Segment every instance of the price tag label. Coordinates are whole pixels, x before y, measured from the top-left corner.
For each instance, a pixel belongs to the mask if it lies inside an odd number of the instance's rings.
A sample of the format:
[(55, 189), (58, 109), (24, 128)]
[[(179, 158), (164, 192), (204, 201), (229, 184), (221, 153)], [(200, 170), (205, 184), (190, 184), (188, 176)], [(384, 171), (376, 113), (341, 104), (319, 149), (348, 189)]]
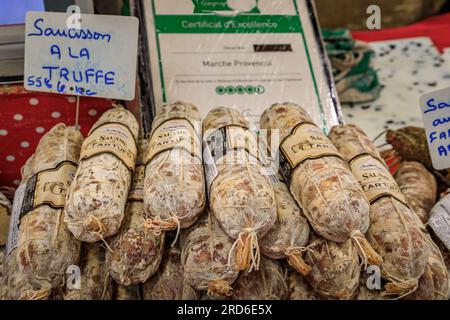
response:
[(28, 12), (26, 17), (25, 36), (25, 52), (24, 85), (27, 90), (85, 96), (101, 97), (126, 100), (134, 100), (137, 56), (138, 32), (138, 18), (132, 17), (83, 14), (78, 12), (73, 14), (44, 12)]
[(420, 100), (422, 115), (427, 136), (427, 140), (432, 162), (434, 169), (439, 170), (450, 168), (450, 88), (447, 88), (429, 93), (422, 96)]

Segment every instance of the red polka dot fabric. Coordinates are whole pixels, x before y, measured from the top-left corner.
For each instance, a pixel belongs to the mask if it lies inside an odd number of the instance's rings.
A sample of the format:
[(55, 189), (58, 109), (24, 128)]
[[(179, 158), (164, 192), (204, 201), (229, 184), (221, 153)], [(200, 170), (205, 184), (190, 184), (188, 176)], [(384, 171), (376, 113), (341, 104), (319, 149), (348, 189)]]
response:
[[(20, 169), (28, 158), (33, 154), (41, 136), (56, 124), (61, 122), (67, 125), (74, 125), (76, 114), (76, 97), (63, 95), (32, 92), (27, 91), (20, 85), (0, 86), (0, 186), (9, 186), (16, 187), (20, 182)], [(112, 107), (113, 101), (108, 99), (80, 97), (79, 125), (82, 133), (85, 137), (91, 127), (102, 113)]]

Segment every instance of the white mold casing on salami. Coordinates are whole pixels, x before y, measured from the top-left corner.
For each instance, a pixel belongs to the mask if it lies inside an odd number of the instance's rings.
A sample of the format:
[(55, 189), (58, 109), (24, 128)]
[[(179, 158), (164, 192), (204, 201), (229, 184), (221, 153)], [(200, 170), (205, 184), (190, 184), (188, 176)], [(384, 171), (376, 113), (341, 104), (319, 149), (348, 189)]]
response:
[[(72, 283), (74, 287), (67, 285), (63, 293), (63, 300), (111, 300), (113, 291), (113, 282), (109, 274), (105, 264), (105, 250), (100, 243), (83, 243), (79, 265), (81, 273), (80, 274), (79, 282)], [(79, 287), (74, 286), (79, 284)]]
[[(217, 107), (209, 112), (203, 123), (205, 169), (207, 173), (209, 196), (209, 205), (214, 215), (227, 235), (235, 240), (235, 252), (236, 264), (240, 270), (247, 270), (258, 269), (260, 253), (258, 243), (258, 239), (264, 236), (273, 226), (277, 217), (274, 191), (263, 171), (263, 166), (248, 151), (241, 148), (237, 149), (232, 147), (231, 143), (239, 144), (253, 138), (248, 130), (249, 125), (242, 115), (234, 109), (223, 107)], [(218, 134), (220, 139), (227, 139), (228, 147), (223, 150), (218, 145), (217, 150), (209, 150), (215, 146), (210, 145)], [(240, 133), (236, 136), (239, 141), (231, 141), (229, 131), (236, 130)], [(221, 156), (216, 156), (224, 150)]]
[(329, 240), (337, 242), (343, 242), (350, 238), (354, 239), (362, 259), (372, 264), (381, 264), (381, 258), (368, 243), (364, 235), (369, 226), (369, 204), (358, 182), (351, 173), (347, 163), (338, 152), (323, 132), (314, 124), (305, 110), (293, 103), (285, 103), (283, 104), (274, 104), (262, 114), (260, 123), (262, 128), (268, 130), (269, 143), (271, 143), (272, 132), (279, 133), (280, 149), (280, 160), (282, 155), (286, 161), (280, 165), (280, 170), (287, 181), (291, 193), (306, 216), (312, 228), (320, 235)]
[(272, 175), (271, 181), (273, 185), (277, 210), (277, 219), (274, 225), (265, 236), (260, 239), (259, 245), (262, 253), (269, 258), (276, 259), (287, 259), (289, 264), (295, 268), (300, 273), (305, 274), (309, 272), (310, 268), (303, 262), (302, 255), (306, 248), (309, 238), (310, 228), (306, 218), (303, 213), (293, 198), (284, 182), (280, 181), (276, 175)]
[(142, 285), (142, 296), (143, 300), (199, 300), (199, 294), (191, 287), (184, 278), (183, 266), (181, 262), (181, 254), (180, 249), (176, 246), (165, 249), (164, 256), (159, 269), (157, 273), (152, 276), (149, 280)]
[(71, 231), (78, 240), (89, 242), (95, 242), (113, 235), (118, 232), (123, 219), (137, 154), (136, 142), (139, 130), (137, 121), (132, 113), (122, 107), (116, 106), (103, 114), (94, 125), (82, 146), (81, 157), (77, 171), (69, 193), (65, 209), (65, 221)]
[[(36, 149), (31, 167), (32, 176), (27, 183), (26, 194), (22, 209), (19, 227), (19, 242), (16, 250), (19, 268), (34, 281), (50, 288), (61, 287), (65, 282), (64, 276), (67, 268), (78, 261), (80, 250), (80, 242), (74, 238), (63, 220), (63, 208), (66, 198), (66, 194), (72, 181), (78, 160), (83, 139), (80, 131), (72, 127), (67, 127), (63, 124), (57, 124), (42, 137)], [(24, 209), (28, 204), (29, 190), (34, 190), (33, 203), (29, 207), (30, 211)], [(37, 176), (40, 182), (35, 182)]]
[(234, 287), (234, 291), (232, 297), (233, 300), (286, 300), (289, 296), (289, 290), (285, 278), (285, 271), (277, 260), (272, 260), (261, 256), (261, 262), (259, 270), (254, 271), (250, 273), (246, 272), (241, 272), (233, 287)]
[[(22, 204), (22, 198), (16, 192), (14, 199), (11, 222), (10, 228), (8, 236), (9, 254), (5, 256), (5, 258), (2, 277), (0, 279), (0, 300), (44, 300), (49, 298), (50, 291), (48, 284), (37, 283), (32, 280), (24, 271), (19, 268), (17, 252), (18, 230), (18, 225), (12, 226), (19, 220), (20, 210)], [(21, 168), (21, 182), (18, 188), (25, 187), (28, 180), (33, 174), (33, 169), (34, 153)], [(17, 214), (17, 220), (13, 217)], [(15, 210), (17, 207), (19, 210)]]
[(128, 202), (125, 211), (125, 216), (120, 229), (118, 233), (108, 239), (109, 249), (106, 253), (106, 264), (110, 274), (118, 284), (127, 286), (133, 284), (143, 283), (152, 275), (157, 271), (163, 254), (165, 238), (165, 232), (156, 235), (145, 227), (145, 216), (143, 200), (144, 173), (145, 167), (143, 158), (147, 148), (147, 140), (141, 139), (139, 141), (137, 161), (132, 184), (128, 197)]
[(187, 103), (175, 102), (176, 103), (164, 105), (153, 121), (152, 129), (146, 161), (144, 188), (144, 205), (147, 218), (147, 227), (157, 233), (166, 230), (183, 229), (192, 225), (198, 218), (203, 211), (206, 200), (204, 175), (202, 162), (201, 143), (201, 120), (196, 106)]
[(208, 210), (200, 219), (197, 223), (188, 229), (183, 231), (181, 235), (181, 242), (182, 252), (181, 259), (184, 270), (184, 278), (195, 290), (207, 290), (209, 294), (214, 295), (230, 296), (232, 292), (231, 286), (238, 276), (239, 272), (234, 262), (234, 257), (230, 256), (233, 242), (224, 232), (221, 228), (215, 217)]
[(352, 298), (359, 284), (361, 268), (357, 248), (355, 243), (349, 239), (343, 242), (338, 243), (313, 235), (310, 243), (304, 257), (305, 262), (311, 267), (311, 271), (304, 277), (316, 293), (323, 298), (330, 299), (348, 300)]
[(360, 128), (354, 125), (334, 126), (330, 132), (329, 137), (350, 165), (354, 174), (363, 188), (370, 202), (370, 217), (371, 223), (367, 233), (367, 239), (375, 250), (380, 254), (383, 259), (381, 266), (381, 276), (388, 281), (382, 294), (398, 298), (412, 293), (418, 287), (418, 280), (425, 271), (430, 252), (430, 248), (424, 226), (416, 214), (407, 206), (405, 198), (387, 168), (375, 146)]
[(411, 209), (416, 213), (424, 224), (427, 224), (429, 218), (431, 209), (436, 202), (437, 188), (437, 183), (436, 179), (421, 163), (412, 161), (402, 161), (399, 165), (394, 175), (394, 177), (398, 184), (402, 192), (405, 196)]

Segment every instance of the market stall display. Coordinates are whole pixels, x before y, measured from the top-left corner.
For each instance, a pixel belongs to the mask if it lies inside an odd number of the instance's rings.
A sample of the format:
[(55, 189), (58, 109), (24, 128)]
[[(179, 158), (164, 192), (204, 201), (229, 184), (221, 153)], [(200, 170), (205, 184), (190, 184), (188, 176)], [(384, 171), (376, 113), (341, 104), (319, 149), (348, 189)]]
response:
[[(448, 272), (443, 253), (434, 243), (416, 213), (412, 211), (405, 196), (386, 167), (379, 152), (361, 129), (352, 125), (333, 127), (328, 138), (308, 120), (309, 151), (315, 138), (335, 153), (325, 156), (336, 162), (323, 162), (323, 158), (308, 158), (301, 166), (310, 161), (320, 162), (321, 174), (339, 169), (351, 180), (358, 181), (362, 186), (352, 184), (350, 190), (361, 190), (361, 200), (370, 202), (370, 218), (367, 223), (367, 233), (355, 238), (327, 238), (334, 233), (323, 232), (331, 225), (322, 220), (316, 233), (313, 215), (301, 212), (329, 208), (329, 202), (323, 202), (321, 207), (311, 207), (312, 202), (301, 197), (298, 192), (292, 193), (295, 180), (302, 172), (284, 176), (292, 183), (290, 187), (274, 173), (272, 168), (263, 166), (265, 158), (253, 150), (250, 146), (266, 146), (264, 141), (256, 139), (256, 132), (248, 129), (245, 119), (232, 109), (221, 107), (213, 110), (203, 123), (205, 135), (204, 151), (207, 156), (206, 168), (210, 205), (215, 209), (202, 211), (202, 216), (181, 232), (177, 247), (170, 248), (164, 238), (177, 239), (177, 230), (164, 230), (158, 235), (148, 223), (144, 210), (144, 161), (145, 149), (152, 137), (139, 140), (135, 163), (131, 170), (124, 171), (131, 181), (122, 192), (128, 200), (127, 205), (118, 211), (123, 217), (116, 233), (94, 243), (82, 245), (80, 265), (80, 288), (66, 288), (61, 281), (42, 280), (41, 272), (50, 268), (16, 269), (24, 260), (20, 245), (27, 238), (19, 232), (19, 248), (12, 250), (5, 262), (2, 278), (2, 298), (22, 299), (199, 299), (203, 291), (210, 299), (253, 299), (337, 299), (446, 299), (448, 292)], [(58, 124), (43, 137), (34, 155), (23, 169), (23, 188), (29, 185), (29, 180), (47, 162), (40, 160), (45, 154), (54, 164), (72, 153), (61, 152), (60, 148), (70, 148), (71, 144), (63, 141), (75, 142), (77, 153), (82, 149), (80, 132)], [(277, 104), (268, 109), (263, 124), (272, 123), (272, 133), (277, 128), (293, 128), (281, 122), (308, 119), (306, 113), (294, 104)], [(374, 262), (381, 264), (382, 290), (371, 290), (362, 285), (365, 266)], [(369, 184), (363, 182), (364, 174), (355, 169), (362, 159), (372, 173), (373, 185), (389, 186), (374, 193)], [(58, 230), (66, 230), (66, 238), (72, 240), (54, 247), (71, 253), (71, 242), (80, 245), (68, 228), (64, 220), (60, 218)], [(222, 201), (235, 201), (237, 195), (246, 195), (242, 200), (258, 199), (262, 206), (252, 200), (245, 206), (238, 205), (232, 213), (225, 210)], [(128, 114), (124, 109), (116, 108), (109, 111), (99, 119), (107, 117), (109, 123), (115, 124)], [(421, 190), (417, 184), (405, 182), (412, 171), (407, 169), (405, 178), (398, 180), (410, 188), (410, 195)], [(265, 232), (242, 235), (249, 222)], [(426, 182), (432, 175), (422, 165), (413, 173), (420, 174)], [(397, 178), (404, 175), (410, 162), (403, 162), (396, 173)], [(342, 201), (355, 198), (339, 196), (340, 187), (334, 190), (333, 201)], [(78, 250), (74, 250), (73, 258), (63, 258), (66, 263), (77, 266)], [(244, 208), (252, 208), (248, 214), (260, 209), (262, 214), (247, 217)], [(104, 161), (95, 165), (100, 171), (112, 165)], [(434, 200), (431, 196), (422, 201), (428, 209)], [(54, 157), (44, 149), (47, 142), (51, 143)], [(106, 199), (113, 199), (113, 190), (105, 189)], [(245, 174), (243, 179), (231, 179), (232, 174)], [(48, 258), (44, 260), (54, 266), (57, 259)], [(344, 176), (338, 175), (332, 181), (342, 182)], [(285, 118), (286, 113), (303, 116)], [(350, 161), (350, 172), (342, 160)], [(336, 224), (339, 216), (332, 216), (331, 221)], [(310, 179), (314, 178), (316, 168), (310, 172)], [(64, 275), (65, 264), (57, 274)], [(66, 204), (63, 211), (70, 210), (71, 204)], [(23, 203), (17, 196), (14, 205)], [(358, 206), (353, 208), (351, 214), (358, 213)], [(107, 153), (112, 157), (119, 159), (114, 153)], [(289, 268), (289, 278), (283, 276)], [(27, 226), (21, 221), (19, 229)], [(344, 211), (353, 207), (341, 206)], [(243, 225), (232, 225), (241, 220)], [(66, 199), (75, 199), (70, 193)], [(71, 161), (78, 163), (78, 156)], [(231, 182), (226, 186), (222, 180)], [(329, 185), (324, 191), (332, 190)]]
[[(311, 200), (294, 202), (297, 192), (291, 196), (294, 175), (285, 177), (291, 180), (291, 190), (256, 158), (250, 152), (249, 143), (255, 144), (253, 132), (247, 128), (245, 120), (233, 109), (217, 108), (204, 120), (205, 144), (211, 160), (210, 165), (217, 165), (216, 177), (209, 175), (211, 168), (207, 166), (207, 181), (212, 182), (209, 191), (212, 196), (210, 203), (216, 211), (203, 212), (203, 217), (181, 232), (180, 249), (169, 248), (160, 266), (159, 262), (163, 253), (165, 231), (158, 235), (146, 223), (143, 204), (143, 157), (147, 140), (140, 140), (134, 178), (123, 193), (128, 196), (128, 205), (122, 209), (123, 219), (116, 235), (105, 236), (105, 243), (84, 244), (81, 256), (81, 280), (85, 291), (65, 290), (60, 282), (46, 285), (23, 272), (16, 273), (12, 266), (22, 263), (20, 246), (11, 253), (6, 262), (2, 287), (4, 293), (20, 285), (25, 288), (22, 294), (8, 296), (23, 299), (63, 298), (68, 299), (112, 299), (112, 281), (117, 281), (124, 296), (135, 291), (130, 287), (143, 283), (143, 298), (155, 296), (157, 279), (180, 272), (172, 295), (162, 288), (160, 299), (198, 297), (197, 290), (208, 292), (212, 299), (232, 294), (233, 299), (256, 297), (285, 299), (288, 295), (288, 285), (283, 277), (285, 266), (275, 261), (286, 259), (297, 274), (290, 277), (290, 290), (300, 296), (330, 299), (344, 299), (361, 298), (366, 289), (360, 286), (361, 263), (381, 263), (382, 276), (386, 279), (382, 295), (411, 299), (430, 299), (445, 298), (448, 291), (448, 275), (443, 256), (426, 231), (417, 215), (406, 205), (407, 200), (384, 164), (378, 151), (357, 126), (339, 126), (332, 128), (328, 139), (309, 122), (307, 132), (319, 137), (335, 154), (334, 158), (346, 173), (341, 158), (349, 161), (353, 174), (346, 176), (362, 183), (362, 174), (355, 170), (354, 159), (363, 159), (374, 170), (374, 183), (384, 180), (383, 184), (391, 187), (374, 193), (364, 183), (349, 190), (363, 190), (371, 204), (370, 221), (366, 238), (328, 239), (329, 234), (325, 232), (308, 236), (312, 216), (304, 217), (297, 203), (302, 205), (303, 210), (311, 210)], [(253, 217), (267, 217), (264, 233), (247, 244), (249, 236), (240, 235), (243, 227), (231, 227), (244, 212), (241, 208), (228, 217), (220, 202), (229, 191), (233, 195), (246, 179), (236, 179), (220, 192), (220, 179), (234, 173), (240, 167), (251, 173), (249, 182), (254, 181), (260, 190), (255, 200), (262, 201), (263, 207), (254, 201), (246, 202), (250, 210), (263, 208), (262, 215)], [(63, 141), (78, 141), (78, 153), (81, 149), (81, 139), (70, 139), (71, 135), (61, 134), (62, 143), (57, 141), (57, 133), (70, 130), (60, 124), (42, 138), (39, 146), (24, 171), (24, 187), (29, 185), (28, 179), (38, 171), (35, 167), (47, 140), (59, 148), (66, 148), (71, 145)], [(290, 113), (307, 116), (297, 105), (279, 104), (267, 109), (278, 116)], [(398, 241), (397, 251), (380, 241), (380, 234), (391, 239), (408, 237), (412, 241), (404, 250)], [(119, 122), (125, 110), (118, 108), (105, 112), (109, 123)], [(230, 143), (231, 148), (212, 149), (222, 144), (207, 145), (213, 135)], [(337, 163), (325, 163), (319, 158), (306, 161), (321, 161), (325, 173), (328, 167), (337, 169)], [(246, 267), (240, 272), (236, 263), (237, 253)], [(70, 251), (70, 244), (64, 241), (59, 247), (62, 252)], [(430, 178), (423, 166), (414, 173)], [(58, 151), (52, 164), (69, 153)], [(264, 287), (250, 287), (260, 284), (259, 276), (266, 277)], [(277, 124), (272, 120), (272, 129), (293, 127)], [(406, 162), (398, 169), (396, 176), (402, 176)], [(286, 121), (302, 121), (295, 117), (280, 117)], [(227, 227), (238, 231), (234, 237), (227, 233)], [(73, 243), (79, 243), (67, 229), (67, 234)], [(95, 164), (101, 169), (111, 163), (104, 162)], [(427, 209), (435, 199), (426, 199)], [(327, 224), (322, 224), (317, 230), (326, 230)], [(327, 208), (327, 204), (317, 205), (316, 209)], [(68, 228), (62, 219), (59, 228)], [(71, 259), (76, 265), (78, 253)], [(363, 297), (369, 298), (375, 296), (373, 292)], [(44, 260), (53, 263), (57, 260), (52, 258)], [(221, 158), (216, 151), (225, 151)], [(414, 189), (414, 184), (406, 183), (408, 187)], [(19, 244), (27, 238), (20, 236)], [(263, 126), (271, 120), (263, 120)], [(342, 182), (342, 174), (336, 180)], [(411, 257), (411, 261), (399, 257)], [(300, 283), (297, 288), (291, 283)], [(22, 221), (20, 228), (26, 228)], [(57, 295), (62, 288), (63, 295)], [(116, 111), (118, 117), (111, 116)], [(150, 251), (143, 250), (147, 245)], [(243, 140), (248, 144), (240, 145)]]

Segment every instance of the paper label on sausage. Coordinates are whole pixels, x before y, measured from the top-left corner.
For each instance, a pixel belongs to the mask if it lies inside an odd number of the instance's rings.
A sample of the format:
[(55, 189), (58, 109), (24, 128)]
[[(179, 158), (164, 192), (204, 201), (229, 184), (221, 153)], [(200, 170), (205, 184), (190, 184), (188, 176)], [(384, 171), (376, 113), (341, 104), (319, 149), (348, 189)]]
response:
[(237, 125), (229, 125), (207, 132), (204, 139), (211, 152), (212, 157), (216, 163), (230, 151), (235, 150), (242, 150), (246, 152), (255, 159), (260, 159), (259, 150), (259, 143), (258, 138), (255, 132), (249, 130), (248, 128)]
[(207, 186), (208, 190), (218, 173), (217, 164), (224, 156), (231, 152), (235, 152), (236, 156), (236, 164), (244, 164), (249, 163), (256, 164), (258, 163), (264, 167), (270, 166), (271, 161), (267, 154), (267, 148), (265, 142), (259, 138), (257, 132), (252, 131), (245, 127), (238, 125), (229, 125), (206, 132), (203, 142), (203, 156)]
[(393, 197), (407, 206), (407, 202), (393, 177), (382, 163), (368, 154), (364, 154), (351, 160), (350, 163), (351, 171), (361, 186), (366, 196), (371, 204), (377, 200), (385, 196), (389, 196)]
[(74, 177), (78, 166), (72, 162), (68, 161), (60, 162), (57, 167), (39, 172), (30, 178), (27, 182), (20, 212), (20, 218), (35, 208), (42, 205), (47, 205), (56, 209), (63, 209), (65, 204), (67, 192)]
[(154, 131), (151, 136), (145, 159), (146, 163), (150, 161), (158, 154), (162, 152), (174, 149), (183, 149), (190, 153), (193, 156), (202, 159), (201, 143), (201, 139), (198, 132), (197, 133), (193, 125), (189, 120), (182, 118), (177, 119), (171, 118), (159, 125)]
[(203, 151), (204, 168), (206, 185), (208, 194), (209, 194), (210, 187), (217, 176), (218, 174), (217, 166), (216, 165), (211, 150), (206, 142), (204, 142)]
[(290, 181), (290, 177), (295, 168), (304, 161), (310, 159), (316, 159), (328, 156), (332, 156), (342, 158), (335, 146), (331, 142), (322, 131), (322, 130), (312, 123), (306, 122), (302, 122), (295, 127), (290, 135), (284, 138), (280, 145), (280, 172), (287, 181)]
[(141, 201), (143, 201), (143, 190), (145, 174), (145, 165), (140, 164), (142, 165), (137, 165), (134, 172), (132, 182), (128, 196), (128, 200)]
[(438, 201), (431, 210), (429, 219), (427, 224), (431, 227), (436, 235), (442, 242), (446, 246), (449, 251), (450, 249), (450, 194), (447, 194)]
[(133, 134), (127, 126), (121, 123), (110, 122), (101, 125), (93, 129), (85, 140), (82, 146), (80, 158), (81, 160), (88, 159), (96, 155), (104, 153), (108, 153), (112, 154), (122, 161), (129, 170), (133, 171), (136, 163), (137, 147)]
[(8, 236), (6, 244), (6, 253), (7, 257), (18, 245), (19, 235), (19, 228), (20, 214), (26, 187), (27, 183), (23, 183), (16, 189), (15, 193), (11, 213), (11, 217), (9, 227)]

